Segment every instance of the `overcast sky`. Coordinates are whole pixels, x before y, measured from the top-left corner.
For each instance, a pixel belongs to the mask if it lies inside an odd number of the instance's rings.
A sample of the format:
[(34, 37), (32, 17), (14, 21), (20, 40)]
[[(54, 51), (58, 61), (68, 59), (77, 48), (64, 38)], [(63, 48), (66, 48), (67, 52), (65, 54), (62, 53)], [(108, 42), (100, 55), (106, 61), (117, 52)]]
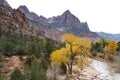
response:
[(87, 21), (90, 29), (92, 31), (102, 32), (115, 33), (120, 33), (120, 29), (119, 31), (120, 25), (120, 0), (7, 0), (7, 1), (11, 6), (13, 8), (18, 8), (20, 4), (21, 5), (26, 5), (29, 9), (29, 10), (34, 12), (38, 14), (38, 15), (42, 15), (47, 18), (49, 17), (61, 15), (64, 11), (68, 10), (80, 19), (81, 22), (83, 22)]

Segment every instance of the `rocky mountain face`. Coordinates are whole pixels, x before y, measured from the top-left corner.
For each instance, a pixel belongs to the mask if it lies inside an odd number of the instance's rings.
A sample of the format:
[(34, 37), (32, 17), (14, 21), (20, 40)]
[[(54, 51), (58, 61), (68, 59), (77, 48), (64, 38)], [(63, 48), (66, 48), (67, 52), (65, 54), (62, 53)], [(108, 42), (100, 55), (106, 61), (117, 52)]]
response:
[(42, 24), (46, 25), (52, 28), (54, 28), (62, 32), (67, 33), (71, 33), (81, 37), (88, 37), (93, 38), (97, 38), (101, 37), (97, 34), (93, 32), (91, 32), (87, 23), (88, 22), (83, 23), (85, 22), (79, 22), (81, 21), (68, 10), (66, 10), (63, 14), (56, 17), (54, 17), (48, 18), (48, 19), (42, 16), (38, 16), (38, 15), (32, 12), (30, 12), (26, 6), (20, 6), (18, 9), (24, 13), (27, 17), (29, 19), (33, 21), (38, 22)]
[(71, 33), (76, 35), (80, 37), (85, 37), (93, 39), (97, 39), (101, 37), (100, 36), (94, 32), (91, 32), (87, 23), (88, 22), (82, 22), (68, 10), (67, 10), (61, 15), (56, 17), (48, 18), (48, 21), (49, 25), (53, 27), (54, 28), (58, 29), (60, 31), (67, 33)]
[(52, 28), (46, 25), (44, 25), (40, 23), (32, 21), (29, 21), (29, 26), (35, 29), (38, 34), (42, 36), (56, 40), (60, 40), (62, 35), (63, 35), (63, 32), (60, 31), (55, 28)]
[(0, 0), (0, 5), (7, 6), (5, 7), (10, 7), (10, 6), (6, 0)]
[(38, 32), (41, 34), (42, 32), (42, 36), (44, 36), (50, 38), (59, 40), (63, 33), (63, 32), (60, 31), (55, 28), (53, 28), (49, 27), (48, 22), (47, 24), (47, 19), (46, 18), (42, 16), (38, 16), (36, 13), (32, 12), (30, 12), (28, 8), (25, 6), (20, 6), (18, 9), (26, 15), (26, 16), (30, 21), (29, 22), (29, 26), (35, 28), (37, 31)]
[(34, 21), (38, 22), (39, 20), (39, 16), (33, 12), (30, 12), (26, 6), (20, 6), (18, 9), (25, 14), (27, 18), (33, 21)]
[(38, 35), (38, 34), (33, 28), (29, 27), (28, 23), (28, 19), (26, 17), (21, 11), (9, 8), (10, 7), (5, 7), (0, 5), (0, 31), (2, 34), (2, 36), (8, 35), (12, 35), (17, 34), (22, 36), (37, 37)]
[[(83, 23), (84, 22), (79, 22), (81, 21), (68, 10), (66, 11), (61, 15), (56, 17), (48, 18), (48, 22), (50, 26), (55, 27), (57, 29), (66, 33), (71, 33), (81, 37), (90, 37), (89, 34), (92, 34), (93, 35), (91, 31), (89, 29), (87, 22)], [(93, 36), (94, 37), (97, 35)]]
[(97, 32), (97, 34), (107, 39), (111, 40), (115, 40), (120, 42), (120, 34), (113, 34), (102, 32)]
[[(42, 24), (36, 22), (32, 20), (29, 20), (27, 16), (26, 18), (26, 15), (18, 9), (17, 10), (7, 6), (3, 6), (3, 4), (0, 4), (0, 34), (2, 34), (2, 36), (8, 35), (12, 35), (17, 34), (23, 36), (36, 38), (39, 37), (44, 37), (51, 38), (57, 40), (61, 38), (59, 37), (61, 37), (63, 33), (59, 31), (56, 29), (51, 28)], [(26, 11), (24, 12), (29, 12), (27, 11), (29, 10), (25, 9)]]
[(60, 28), (66, 28), (66, 30), (69, 30), (71, 28), (75, 28), (88, 32), (90, 32), (89, 28), (87, 24), (88, 23), (81, 23), (79, 19), (75, 16), (68, 10), (66, 11), (61, 15), (56, 17), (53, 17), (48, 19), (48, 23), (51, 23), (49, 24), (59, 29)]
[[(29, 31), (32, 31), (31, 35), (33, 33), (38, 34), (42, 34), (42, 36), (43, 36), (55, 39), (59, 39), (63, 33), (71, 33), (81, 37), (95, 38), (99, 38), (100, 36), (97, 34), (93, 32), (91, 32), (88, 26), (87, 22), (82, 22), (68, 10), (67, 10), (61, 15), (54, 17), (48, 18), (48, 19), (42, 16), (38, 16), (36, 13), (32, 12), (30, 12), (28, 8), (25, 6), (20, 6), (17, 10), (13, 10), (5, 0), (0, 0), (1, 4), (5, 6), (6, 7), (4, 11), (4, 8), (1, 8), (2, 11), (0, 13), (4, 15), (9, 15), (10, 16), (6, 18), (10, 18), (7, 22), (7, 23), (9, 22), (14, 26), (16, 27), (15, 23), (16, 24), (18, 25), (16, 26), (23, 26), (23, 25), (27, 26), (26, 29), (27, 29), (28, 26)], [(5, 23), (4, 21), (7, 19), (4, 19), (5, 16), (4, 17), (2, 16), (4, 18), (0, 18), (2, 19), (0, 24)], [(20, 32), (21, 27), (19, 30), (18, 28), (18, 33), (20, 33), (26, 30), (21, 30)], [(30, 33), (26, 31), (27, 32), (23, 32), (23, 34), (30, 34)], [(9, 26), (8, 24), (7, 28)], [(23, 19), (23, 23), (22, 21)], [(4, 12), (5, 11), (7, 12)], [(3, 23), (2, 21), (3, 20)]]
[(27, 7), (23, 5), (24, 6), (19, 6), (19, 8), (18, 9), (25, 14), (28, 19), (32, 21), (33, 21), (44, 24), (45, 26), (47, 23), (47, 19), (46, 18), (42, 16), (38, 16), (36, 13), (32, 12), (31, 13)]
[(68, 10), (66, 11), (61, 15), (56, 17), (49, 18), (48, 21), (50, 24), (53, 24), (53, 26), (58, 27), (65, 27), (65, 26), (69, 28), (74, 27), (72, 26), (76, 26), (78, 29), (80, 26), (80, 22), (78, 18), (71, 14), (72, 13)]

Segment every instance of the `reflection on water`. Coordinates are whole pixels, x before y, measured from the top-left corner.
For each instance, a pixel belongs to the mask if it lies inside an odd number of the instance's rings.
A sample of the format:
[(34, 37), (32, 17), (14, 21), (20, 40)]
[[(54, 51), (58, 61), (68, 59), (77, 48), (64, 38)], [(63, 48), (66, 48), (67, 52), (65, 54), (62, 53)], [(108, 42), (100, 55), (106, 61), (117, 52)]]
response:
[[(101, 75), (99, 77), (105, 80), (120, 80), (120, 74), (116, 73), (115, 74), (115, 69), (113, 68), (107, 64), (106, 63), (95, 60), (92, 61), (94, 62), (90, 65), (93, 67), (101, 73)], [(95, 80), (99, 80), (101, 79), (97, 79)]]

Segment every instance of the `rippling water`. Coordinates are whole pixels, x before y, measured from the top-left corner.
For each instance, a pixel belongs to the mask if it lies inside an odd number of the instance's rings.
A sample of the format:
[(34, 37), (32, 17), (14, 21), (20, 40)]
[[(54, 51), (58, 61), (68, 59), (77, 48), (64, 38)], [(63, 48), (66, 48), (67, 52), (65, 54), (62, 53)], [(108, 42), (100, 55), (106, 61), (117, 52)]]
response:
[[(103, 79), (104, 80), (120, 80), (120, 74), (115, 72), (115, 68), (113, 68), (107, 64), (106, 63), (95, 60), (92, 61), (94, 62), (90, 65), (93, 67), (101, 73), (101, 75), (97, 77), (99, 78), (95, 80), (99, 80)], [(100, 79), (100, 78), (101, 78), (101, 79)]]

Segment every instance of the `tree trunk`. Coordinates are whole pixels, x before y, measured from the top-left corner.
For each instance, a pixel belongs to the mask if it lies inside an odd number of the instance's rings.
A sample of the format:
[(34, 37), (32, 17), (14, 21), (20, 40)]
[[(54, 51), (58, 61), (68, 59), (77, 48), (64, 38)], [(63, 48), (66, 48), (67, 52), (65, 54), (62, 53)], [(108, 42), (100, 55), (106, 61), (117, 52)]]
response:
[(72, 74), (72, 62), (70, 65), (70, 74)]
[(72, 74), (72, 63), (68, 64), (68, 69), (70, 74)]

